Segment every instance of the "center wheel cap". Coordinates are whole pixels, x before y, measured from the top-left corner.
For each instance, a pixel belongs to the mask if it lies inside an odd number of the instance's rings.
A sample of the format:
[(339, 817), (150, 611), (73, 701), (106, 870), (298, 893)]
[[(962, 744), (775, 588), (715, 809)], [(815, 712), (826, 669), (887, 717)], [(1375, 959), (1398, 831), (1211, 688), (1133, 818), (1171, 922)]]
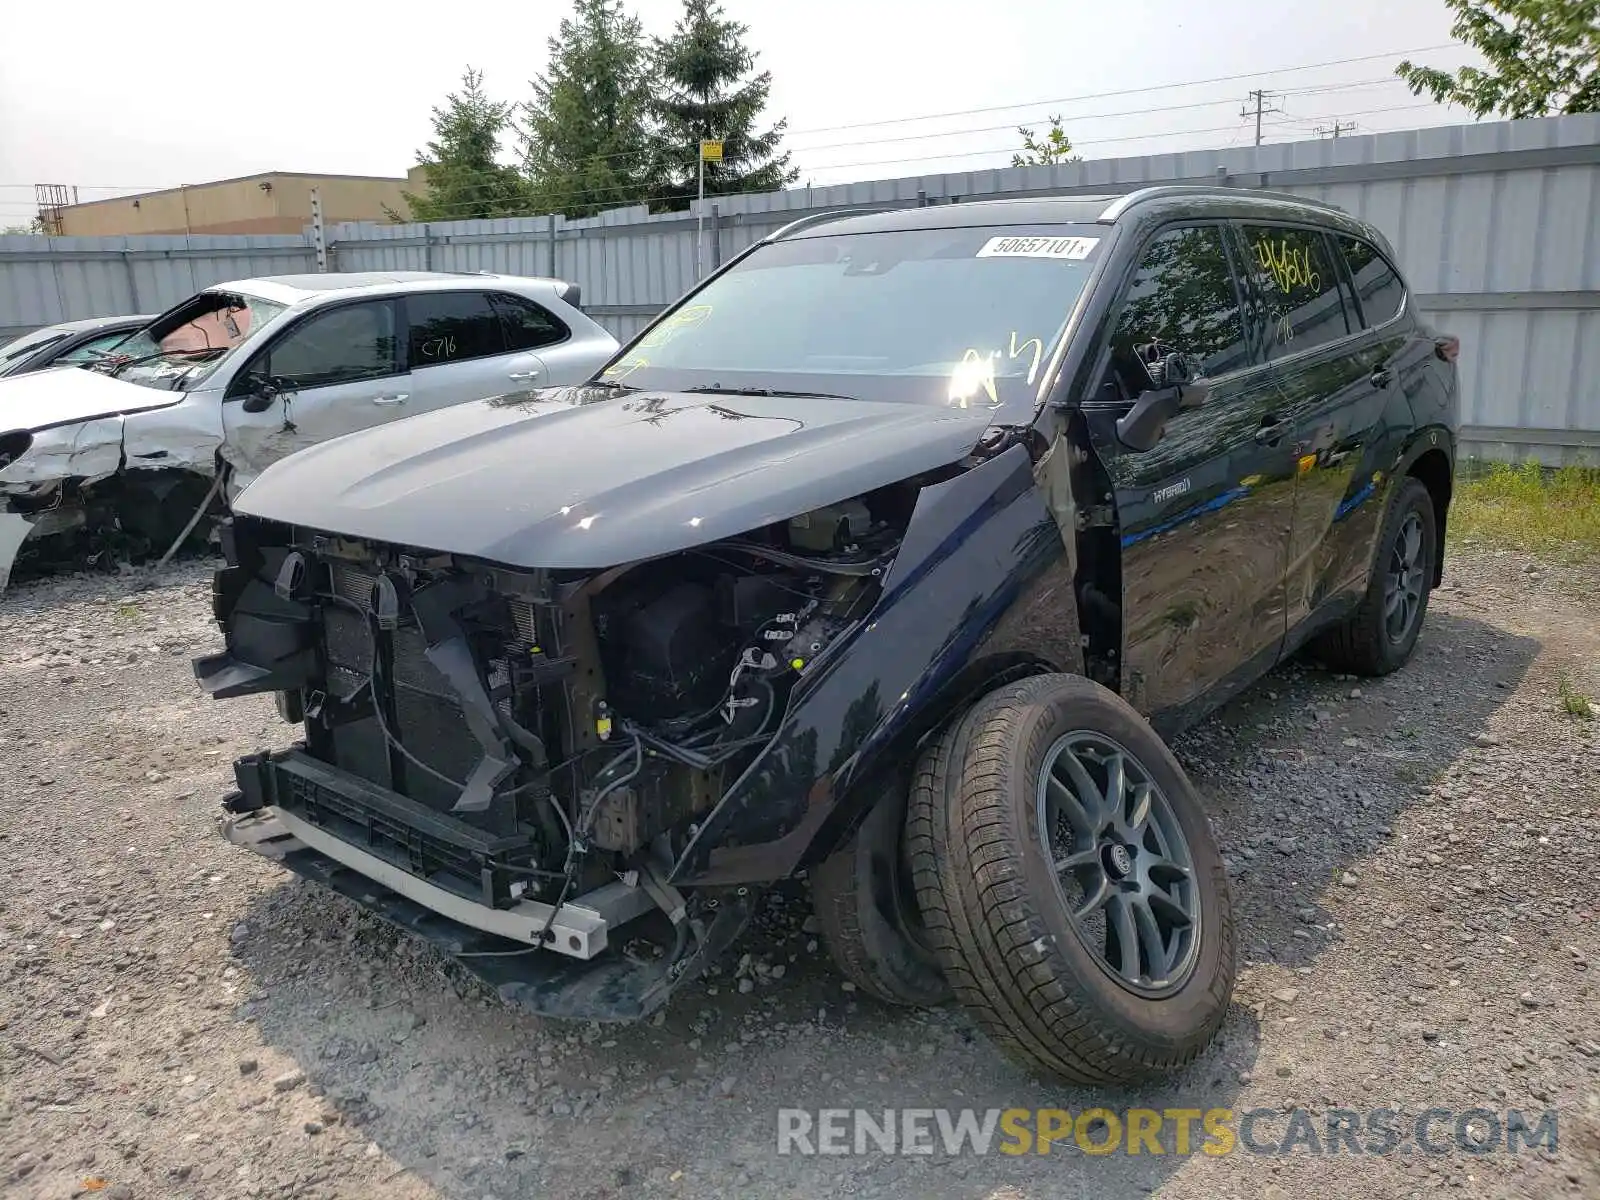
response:
[(1108, 873), (1115, 879), (1123, 879), (1132, 873), (1132, 858), (1127, 848), (1120, 844), (1114, 844), (1108, 846), (1105, 853), (1105, 865)]

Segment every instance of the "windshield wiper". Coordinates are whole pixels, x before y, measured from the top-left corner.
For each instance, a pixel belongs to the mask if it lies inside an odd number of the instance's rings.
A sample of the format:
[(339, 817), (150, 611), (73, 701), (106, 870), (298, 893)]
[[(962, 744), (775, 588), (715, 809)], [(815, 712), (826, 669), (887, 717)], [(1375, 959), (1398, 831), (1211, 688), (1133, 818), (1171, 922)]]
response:
[(207, 347), (205, 348), (165, 350), (128, 359), (113, 365), (108, 373), (112, 378), (118, 375), (125, 369), (162, 358), (179, 355), (200, 355), (226, 352), (227, 347)]
[(720, 385), (697, 385), (683, 389), (683, 393), (715, 394), (760, 397), (811, 398), (824, 399), (854, 400), (858, 398), (834, 393), (829, 393), (759, 387), (724, 387)]

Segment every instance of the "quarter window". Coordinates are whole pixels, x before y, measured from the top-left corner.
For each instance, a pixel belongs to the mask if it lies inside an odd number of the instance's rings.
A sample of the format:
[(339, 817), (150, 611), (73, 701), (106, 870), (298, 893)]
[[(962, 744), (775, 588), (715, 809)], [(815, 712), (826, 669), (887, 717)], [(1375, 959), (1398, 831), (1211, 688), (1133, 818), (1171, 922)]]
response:
[(1251, 259), (1251, 268), (1264, 301), (1265, 341), (1268, 358), (1280, 358), (1342, 338), (1350, 332), (1341, 295), (1339, 272), (1328, 256), (1326, 239), (1320, 231), (1301, 228), (1247, 225), (1243, 229)]
[(1197, 357), (1202, 373), (1212, 377), (1249, 365), (1250, 357), (1231, 268), (1219, 226), (1197, 226), (1171, 230), (1158, 236), (1145, 250), (1123, 303), (1112, 338), (1114, 372), (1121, 382), (1125, 400), (1142, 390), (1139, 347), (1153, 343)]
[(408, 295), (406, 302), (409, 320), (410, 366), (415, 369), (506, 353), (506, 343), (499, 317), (486, 294), (479, 292), (433, 292)]
[(1386, 323), (1399, 313), (1404, 298), (1404, 285), (1393, 268), (1369, 243), (1346, 235), (1336, 235), (1335, 240), (1353, 278), (1364, 326), (1370, 328)]
[(490, 299), (500, 318), (504, 331), (506, 347), (509, 351), (523, 351), (532, 350), (564, 340), (569, 335), (566, 327), (554, 315), (535, 303), (524, 298), (502, 294), (491, 294)]
[[(397, 372), (394, 305), (385, 301), (340, 306), (312, 316), (289, 331), (265, 352), (265, 373), (284, 380), (295, 388), (326, 386), (388, 375)], [(251, 374), (260, 373), (260, 368), (252, 368)]]

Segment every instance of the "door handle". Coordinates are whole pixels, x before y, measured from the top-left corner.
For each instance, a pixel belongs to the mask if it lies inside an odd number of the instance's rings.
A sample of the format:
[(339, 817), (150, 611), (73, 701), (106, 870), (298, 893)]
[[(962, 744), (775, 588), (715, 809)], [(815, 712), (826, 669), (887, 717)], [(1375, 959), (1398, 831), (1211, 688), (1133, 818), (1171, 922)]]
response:
[(536, 379), (539, 373), (536, 369), (520, 372), (511, 372), (507, 375), (509, 379), (519, 381)]
[(1270, 417), (1265, 419), (1255, 432), (1253, 436), (1256, 443), (1264, 445), (1274, 444), (1282, 439), (1290, 427), (1290, 422)]
[(402, 404), (409, 399), (409, 395), (405, 393), (395, 394), (375, 397), (371, 402), (376, 405), (385, 406), (392, 406)]
[(1370, 380), (1373, 387), (1383, 390), (1389, 386), (1393, 378), (1391, 370), (1387, 367), (1379, 367), (1373, 371)]

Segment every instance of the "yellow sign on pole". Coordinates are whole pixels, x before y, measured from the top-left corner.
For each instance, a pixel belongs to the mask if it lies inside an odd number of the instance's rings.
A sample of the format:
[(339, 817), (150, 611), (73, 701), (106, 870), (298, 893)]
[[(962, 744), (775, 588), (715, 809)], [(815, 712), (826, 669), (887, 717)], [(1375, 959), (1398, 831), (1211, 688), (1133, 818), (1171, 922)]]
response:
[(720, 140), (702, 140), (700, 143), (701, 161), (722, 161), (724, 143)]

